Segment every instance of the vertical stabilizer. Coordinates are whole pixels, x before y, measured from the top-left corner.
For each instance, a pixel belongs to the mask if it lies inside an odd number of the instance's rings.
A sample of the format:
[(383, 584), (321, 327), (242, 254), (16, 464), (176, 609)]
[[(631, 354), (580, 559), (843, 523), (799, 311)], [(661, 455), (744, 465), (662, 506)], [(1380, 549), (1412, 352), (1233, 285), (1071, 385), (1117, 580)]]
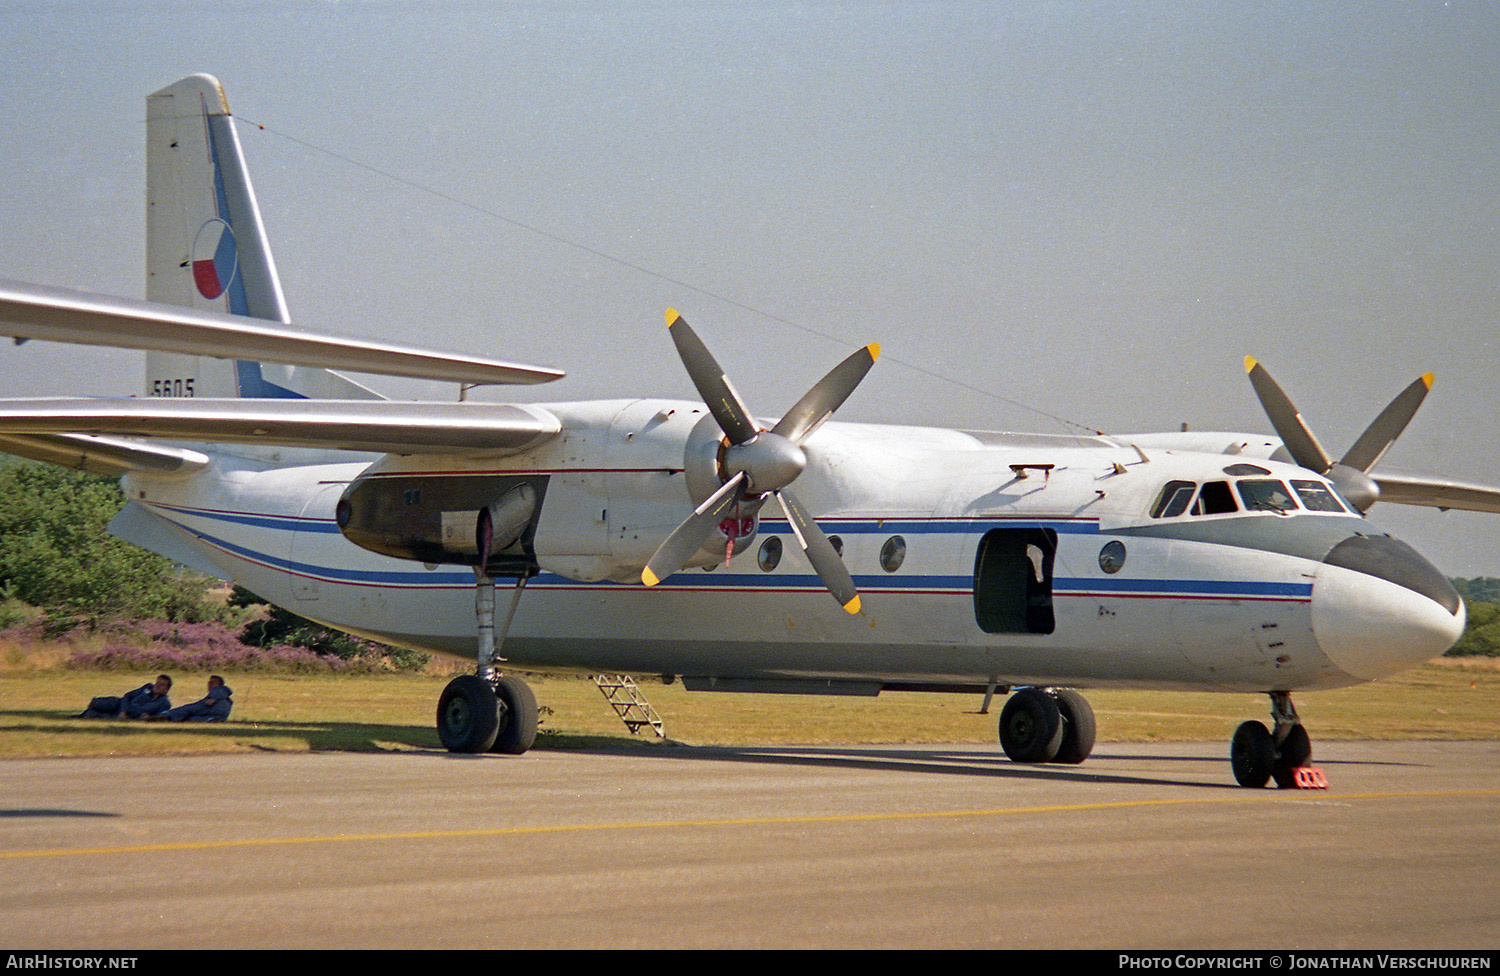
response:
[[(226, 97), (216, 78), (201, 73), (183, 79), (147, 97), (147, 300), (286, 323), (290, 319)], [(379, 398), (377, 394), (329, 370), (158, 353), (148, 353), (145, 395), (216, 397)]]

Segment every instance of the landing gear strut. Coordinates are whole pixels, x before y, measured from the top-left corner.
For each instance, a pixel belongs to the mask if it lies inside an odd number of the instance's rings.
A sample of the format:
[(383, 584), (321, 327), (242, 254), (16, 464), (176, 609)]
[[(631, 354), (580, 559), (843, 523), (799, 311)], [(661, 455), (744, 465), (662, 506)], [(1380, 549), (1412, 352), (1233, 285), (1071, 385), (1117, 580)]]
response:
[(1249, 788), (1262, 788), (1273, 778), (1279, 787), (1288, 788), (1304, 785), (1298, 777), (1310, 770), (1311, 746), (1309, 737), (1297, 714), (1288, 692), (1269, 692), (1275, 730), (1270, 732), (1262, 722), (1248, 721), (1238, 727), (1231, 741), (1231, 765), (1237, 784)]
[(437, 707), (436, 723), (441, 742), (448, 751), (459, 753), (480, 753), (489, 751), (512, 754), (524, 754), (534, 743), (538, 729), (538, 707), (530, 687), (516, 677), (496, 675), (495, 664), (498, 654), (527, 581), (525, 573), (518, 577), (511, 604), (497, 641), (494, 624), (494, 579), (476, 567), (476, 617), (478, 622), (477, 673), (454, 678), (443, 691)]
[(999, 721), (999, 738), (1006, 755), (1015, 762), (1079, 764), (1091, 753), (1095, 738), (1095, 721), (1093, 711), (1082, 695), (1070, 689), (1048, 689), (1031, 687), (1019, 690), (1006, 702)]

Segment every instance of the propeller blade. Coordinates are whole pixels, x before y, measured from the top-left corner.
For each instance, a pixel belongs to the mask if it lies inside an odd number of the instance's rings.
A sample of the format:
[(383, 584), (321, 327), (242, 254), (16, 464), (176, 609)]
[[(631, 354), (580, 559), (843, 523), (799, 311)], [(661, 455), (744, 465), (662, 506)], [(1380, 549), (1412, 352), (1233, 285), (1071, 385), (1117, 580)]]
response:
[(738, 499), (741, 488), (747, 477), (742, 472), (726, 482), (671, 533), (654, 554), (642, 573), (642, 582), (647, 586), (653, 586), (682, 568), (702, 547), (709, 534)]
[(880, 352), (879, 344), (872, 343), (852, 354), (835, 367), (808, 391), (776, 424), (772, 431), (799, 444), (827, 419), (849, 396), (872, 367)]
[(860, 609), (860, 599), (851, 577), (837, 552), (809, 513), (790, 492), (782, 490), (774, 493), (786, 516), (796, 539), (818, 575), (838, 603), (850, 614), (857, 614)]
[(1340, 463), (1368, 473), (1394, 441), (1404, 430), (1425, 398), (1434, 378), (1433, 373), (1427, 373), (1412, 383), (1399, 394), (1371, 424), (1346, 453)]
[(1333, 462), (1283, 390), (1270, 375), (1253, 357), (1246, 356), (1245, 366), (1253, 387), (1274, 428), (1295, 461), (1300, 465), (1321, 474), (1329, 470)]
[(674, 309), (667, 309), (666, 316), (669, 330), (680, 357), (692, 381), (705, 403), (732, 444), (738, 445), (753, 439), (759, 431), (746, 406), (718, 363), (697, 335)]

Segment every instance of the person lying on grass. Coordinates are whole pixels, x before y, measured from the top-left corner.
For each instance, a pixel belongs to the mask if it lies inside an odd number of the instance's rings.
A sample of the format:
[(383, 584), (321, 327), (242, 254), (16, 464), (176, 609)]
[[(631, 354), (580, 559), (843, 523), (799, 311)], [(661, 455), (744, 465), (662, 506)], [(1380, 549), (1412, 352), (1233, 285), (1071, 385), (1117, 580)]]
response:
[(198, 701), (187, 704), (150, 716), (150, 720), (193, 721), (202, 721), (209, 722), (226, 720), (232, 707), (231, 690), (225, 683), (221, 676), (213, 675), (208, 680), (208, 694)]
[(121, 696), (104, 696), (93, 698), (88, 707), (78, 716), (82, 718), (112, 717), (117, 718), (148, 719), (166, 712), (172, 707), (168, 694), (172, 684), (170, 676), (161, 673), (154, 682), (146, 684)]

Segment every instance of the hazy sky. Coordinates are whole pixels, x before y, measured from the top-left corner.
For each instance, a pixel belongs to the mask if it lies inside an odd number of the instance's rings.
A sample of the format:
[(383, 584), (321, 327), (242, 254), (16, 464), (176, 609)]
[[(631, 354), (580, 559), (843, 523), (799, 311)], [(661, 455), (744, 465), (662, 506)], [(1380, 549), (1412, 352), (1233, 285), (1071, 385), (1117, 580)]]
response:
[[(1070, 433), (1060, 419), (1113, 433), (1179, 428), (1269, 431), (1242, 371), (1246, 353), (1268, 365), (1336, 456), (1401, 388), (1425, 370), (1438, 374), (1432, 394), (1385, 467), (1500, 484), (1500, 350), (1494, 338), (1500, 283), (1500, 6), (1486, 3), (728, 3), (10, 3), (0, 9), (0, 276), (136, 297), (144, 292), (144, 95), (192, 71), (218, 75), (235, 112), (295, 321), (301, 326), (560, 366), (571, 375), (553, 386), (486, 393), (497, 400), (693, 394), (664, 329), (663, 309), (677, 306), (703, 335), (757, 413), (775, 416), (855, 345), (878, 340), (886, 353), (839, 418)], [(137, 392), (141, 355), (35, 343), (0, 348), (0, 396)], [(1500, 517), (1378, 505), (1372, 517), (1456, 575), (1500, 575)], [(452, 387), (372, 380), (390, 394), (452, 397)]]

